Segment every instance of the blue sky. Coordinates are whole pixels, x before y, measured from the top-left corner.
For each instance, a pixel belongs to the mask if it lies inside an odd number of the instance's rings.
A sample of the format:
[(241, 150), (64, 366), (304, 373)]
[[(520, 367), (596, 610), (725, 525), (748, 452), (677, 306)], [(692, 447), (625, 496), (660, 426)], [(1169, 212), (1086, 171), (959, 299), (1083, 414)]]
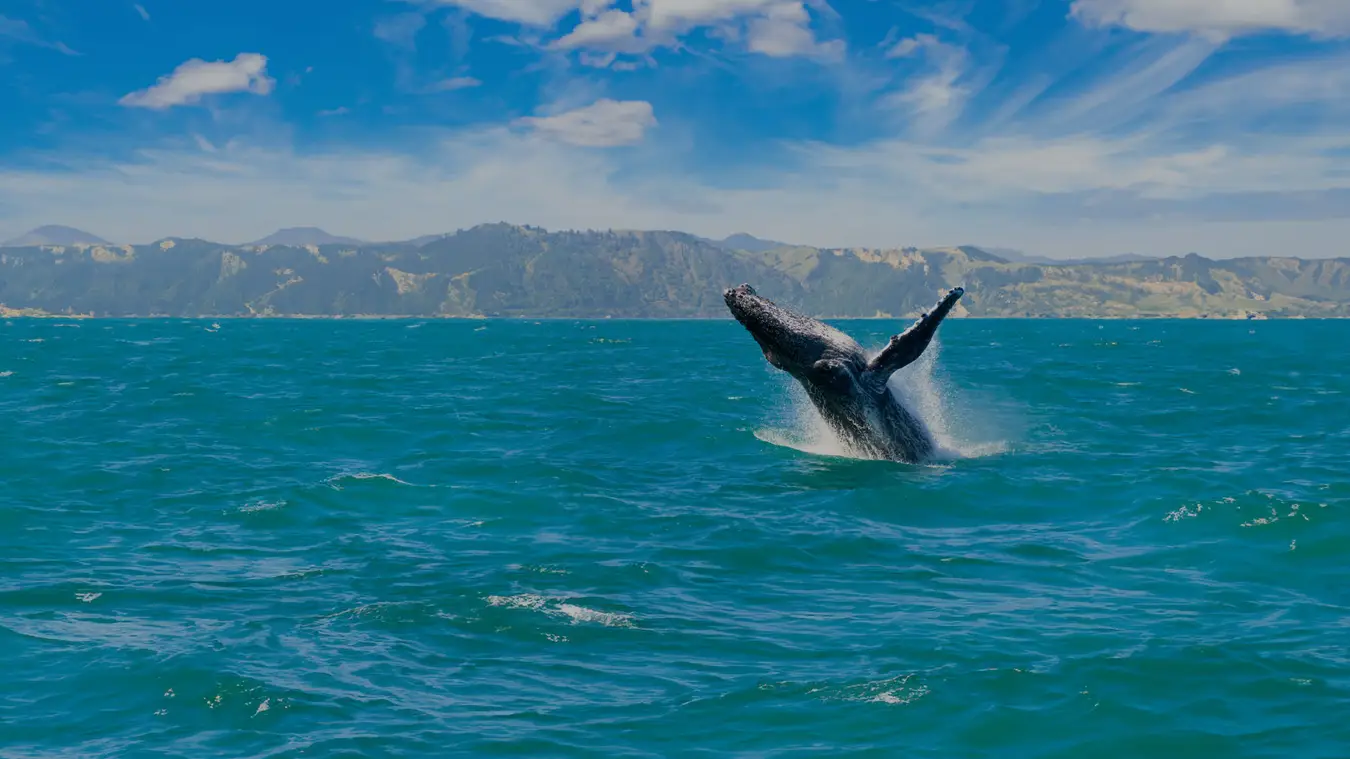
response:
[(667, 228), (720, 237), (737, 231), (808, 244), (850, 246), (987, 244), (1055, 256), (1200, 253), (1214, 257), (1254, 254), (1350, 255), (1350, 3), (1345, 0), (993, 0), (925, 3), (896, 0), (354, 0), (205, 3), (104, 0), (8, 0), (0, 21), (0, 239), (46, 223), (69, 224), (120, 242), (145, 242), (172, 235), (242, 243), (283, 226), (312, 225), (364, 239), (401, 239), (499, 220), (557, 228)]

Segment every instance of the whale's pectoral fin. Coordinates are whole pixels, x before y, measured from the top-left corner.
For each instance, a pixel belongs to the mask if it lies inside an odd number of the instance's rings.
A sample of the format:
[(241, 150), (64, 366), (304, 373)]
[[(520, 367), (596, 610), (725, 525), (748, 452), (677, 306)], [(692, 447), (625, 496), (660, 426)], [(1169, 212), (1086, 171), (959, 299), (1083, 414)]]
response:
[(964, 293), (963, 287), (956, 287), (947, 293), (932, 312), (924, 314), (904, 332), (891, 338), (889, 344), (868, 363), (868, 371), (879, 374), (887, 378), (896, 371), (918, 359), (930, 343), (939, 325)]

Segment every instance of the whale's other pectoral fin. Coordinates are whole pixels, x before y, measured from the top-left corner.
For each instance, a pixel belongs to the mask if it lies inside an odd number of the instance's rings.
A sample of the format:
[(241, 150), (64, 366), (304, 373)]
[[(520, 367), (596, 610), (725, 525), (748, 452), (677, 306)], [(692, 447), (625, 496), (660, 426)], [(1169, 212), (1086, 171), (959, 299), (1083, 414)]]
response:
[(904, 332), (891, 338), (889, 344), (868, 363), (868, 371), (887, 378), (896, 371), (908, 365), (918, 359), (930, 343), (938, 327), (964, 292), (963, 287), (956, 287), (947, 293), (932, 312), (926, 313)]

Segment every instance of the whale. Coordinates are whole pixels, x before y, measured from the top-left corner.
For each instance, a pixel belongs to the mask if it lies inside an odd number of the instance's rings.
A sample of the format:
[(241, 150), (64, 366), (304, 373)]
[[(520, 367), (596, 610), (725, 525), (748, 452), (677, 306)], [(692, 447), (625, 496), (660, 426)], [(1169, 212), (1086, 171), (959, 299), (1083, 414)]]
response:
[(724, 290), (724, 300), (732, 315), (750, 334), (771, 366), (788, 374), (802, 386), (817, 411), (843, 445), (859, 457), (915, 464), (931, 460), (938, 445), (924, 423), (893, 394), (888, 385), (892, 374), (919, 359), (933, 339), (938, 328), (965, 291), (960, 285), (946, 292), (931, 311), (924, 313), (902, 333), (891, 336), (885, 348), (870, 356), (855, 339), (840, 330), (762, 297), (747, 283)]

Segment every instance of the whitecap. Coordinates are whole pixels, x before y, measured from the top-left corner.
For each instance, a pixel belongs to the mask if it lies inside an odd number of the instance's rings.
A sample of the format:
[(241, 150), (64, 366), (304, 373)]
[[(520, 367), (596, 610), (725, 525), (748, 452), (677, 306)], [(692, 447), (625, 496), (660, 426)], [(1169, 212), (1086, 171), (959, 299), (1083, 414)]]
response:
[(563, 603), (557, 607), (557, 611), (571, 618), (574, 623), (592, 622), (611, 627), (633, 627), (631, 615), (611, 612), (604, 612), (571, 604)]
[(926, 685), (909, 686), (909, 682), (913, 677), (912, 673), (901, 676), (859, 684), (843, 688), (837, 697), (842, 700), (857, 701), (895, 705), (904, 705), (909, 704), (927, 695), (930, 691)]
[(538, 609), (544, 607), (545, 599), (541, 596), (533, 594), (522, 594), (514, 596), (507, 596), (489, 595), (486, 600), (490, 606), (509, 608)]
[(573, 624), (592, 623), (610, 627), (634, 627), (632, 614), (601, 611), (567, 602), (567, 598), (557, 598), (549, 599), (536, 594), (527, 593), (510, 596), (489, 595), (486, 599), (489, 605), (502, 608), (540, 611), (551, 616), (569, 618)]
[(380, 479), (390, 481), (401, 485), (414, 486), (413, 484), (402, 480), (390, 474), (384, 473), (351, 472), (335, 475), (330, 477), (325, 480), (326, 484), (335, 489), (342, 490), (340, 483), (344, 480), (359, 480)]

